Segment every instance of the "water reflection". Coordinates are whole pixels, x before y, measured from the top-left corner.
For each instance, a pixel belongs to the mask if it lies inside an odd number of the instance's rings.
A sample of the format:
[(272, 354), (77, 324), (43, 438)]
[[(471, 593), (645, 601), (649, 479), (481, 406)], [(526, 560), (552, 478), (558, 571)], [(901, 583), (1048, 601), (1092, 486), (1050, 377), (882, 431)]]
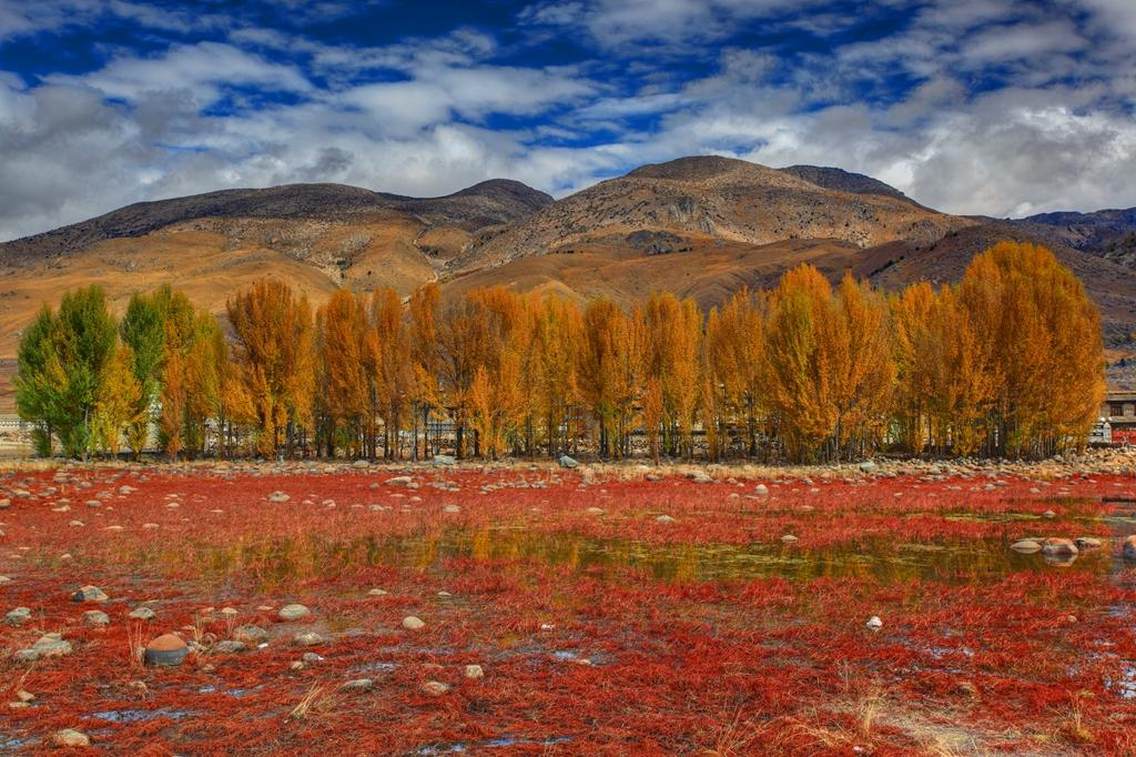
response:
[(803, 581), (822, 577), (870, 579), (884, 583), (921, 579), (960, 583), (993, 578), (1020, 571), (1070, 570), (1109, 573), (1112, 562), (1108, 549), (1085, 551), (1076, 559), (1055, 563), (1039, 554), (1018, 554), (1004, 539), (943, 541), (930, 543), (896, 543), (877, 538), (818, 549), (775, 543), (736, 545), (712, 544), (651, 544), (633, 540), (592, 538), (572, 533), (536, 532), (520, 528), (491, 527), (474, 530), (456, 528), (404, 537), (369, 536), (347, 541), (332, 541), (315, 536), (267, 541), (224, 548), (204, 544), (193, 552), (192, 560), (217, 577), (249, 572), (268, 585), (302, 576), (333, 574), (357, 566), (384, 565), (442, 573), (461, 570), (453, 561), (469, 561), (521, 567), (535, 563), (601, 577), (623, 574), (626, 569), (640, 571), (659, 581), (715, 580), (775, 577)]

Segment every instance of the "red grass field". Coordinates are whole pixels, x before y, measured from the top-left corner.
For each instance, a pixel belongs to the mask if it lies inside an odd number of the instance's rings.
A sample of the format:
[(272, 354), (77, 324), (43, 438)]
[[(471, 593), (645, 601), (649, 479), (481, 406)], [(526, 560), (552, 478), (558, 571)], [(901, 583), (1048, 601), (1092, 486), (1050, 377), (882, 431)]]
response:
[[(0, 628), (0, 751), (43, 750), (59, 728), (79, 729), (97, 749), (136, 753), (224, 754), (284, 750), (297, 753), (805, 753), (1136, 753), (1136, 564), (1121, 559), (1118, 538), (1135, 531), (1136, 478), (1078, 477), (1043, 482), (1012, 478), (898, 478), (764, 479), (769, 495), (755, 494), (756, 480), (698, 484), (683, 478), (584, 482), (581, 474), (541, 468), (478, 470), (298, 467), (280, 469), (199, 467), (81, 468), (9, 472), (0, 481), (0, 524), (0, 612), (27, 606), (31, 621)], [(1069, 563), (1011, 551), (1011, 542), (1027, 536), (1103, 539)], [(195, 647), (180, 667), (154, 668), (140, 663), (136, 646), (173, 630)], [(61, 632), (74, 652), (26, 664), (12, 657), (47, 632)], [(268, 631), (267, 645), (225, 655), (215, 645), (250, 623)], [(74, 602), (71, 594), (89, 583), (107, 592), (108, 602)], [(277, 610), (295, 601), (312, 609), (301, 621), (280, 622)], [(108, 627), (88, 628), (82, 614), (93, 608), (108, 613)], [(292, 637), (316, 631), (324, 643), (301, 648)], [(143, 603), (157, 614), (149, 622), (127, 618)], [(342, 690), (343, 682), (371, 678), (371, 690)], [(9, 707), (21, 690), (35, 695), (26, 707)], [(409, 614), (425, 621), (419, 631), (402, 628)], [(430, 680), (451, 687), (439, 695), (422, 688)], [(466, 678), (465, 665), (481, 665), (484, 678)], [(418, 489), (387, 482), (411, 474)], [(884, 621), (879, 632), (865, 627), (871, 615)], [(296, 667), (307, 651), (323, 657)]]

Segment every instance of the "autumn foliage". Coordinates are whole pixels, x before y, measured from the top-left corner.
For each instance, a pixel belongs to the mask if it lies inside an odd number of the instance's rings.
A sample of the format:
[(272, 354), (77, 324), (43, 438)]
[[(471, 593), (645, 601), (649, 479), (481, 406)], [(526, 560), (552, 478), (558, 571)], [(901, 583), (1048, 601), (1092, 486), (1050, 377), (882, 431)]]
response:
[(1045, 248), (1006, 242), (975, 257), (959, 284), (936, 289), (922, 282), (890, 296), (847, 274), (835, 287), (811, 265), (790, 270), (770, 292), (739, 291), (706, 313), (692, 300), (658, 292), (630, 311), (602, 297), (582, 304), (559, 297), (492, 288), (446, 302), (432, 283), (403, 301), (392, 289), (362, 295), (341, 289), (313, 314), (306, 299), (278, 281), (264, 280), (228, 302), (229, 340), (213, 317), (196, 311), (182, 294), (165, 289), (133, 298), (117, 330), (97, 289), (66, 296), (57, 316), (47, 308), (23, 336), (17, 387), (21, 413), (35, 424), (41, 449), (57, 438), (69, 454), (118, 450), (121, 434), (137, 454), (152, 424), (166, 454), (291, 454), (419, 459), (441, 453), (492, 458), (589, 451), (609, 459), (635, 455), (809, 461), (856, 459), (884, 449), (911, 453), (1033, 457), (1083, 445), (1105, 391), (1099, 317), (1078, 279)]

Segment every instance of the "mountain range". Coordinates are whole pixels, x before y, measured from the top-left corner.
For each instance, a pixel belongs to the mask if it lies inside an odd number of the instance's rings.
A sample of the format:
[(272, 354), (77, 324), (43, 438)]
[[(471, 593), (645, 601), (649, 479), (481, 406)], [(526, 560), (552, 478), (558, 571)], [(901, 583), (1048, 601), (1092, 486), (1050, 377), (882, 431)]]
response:
[(20, 332), (44, 301), (54, 304), (65, 289), (89, 283), (102, 283), (117, 308), (134, 292), (169, 282), (219, 314), (229, 296), (260, 276), (273, 275), (287, 280), (318, 303), (342, 285), (362, 291), (388, 285), (405, 295), (426, 281), (439, 280), (445, 298), (478, 287), (503, 283), (524, 290), (552, 291), (581, 299), (602, 294), (628, 304), (660, 288), (712, 305), (742, 286), (770, 286), (785, 269), (809, 261), (835, 280), (847, 270), (889, 289), (922, 279), (938, 283), (956, 280), (974, 254), (1002, 238), (1044, 243), (1078, 274), (1101, 309), (1106, 343), (1124, 349), (1136, 328), (1136, 209), (1049, 213), (1016, 220), (945, 214), (924, 206), (877, 179), (833, 168), (801, 165), (775, 169), (736, 159), (701, 155), (643, 167), (558, 200), (514, 180), (490, 180), (440, 198), (413, 198), (337, 184), (298, 184), (259, 189), (235, 189), (131, 205), (99, 217), (0, 245), (0, 359), (10, 368)]

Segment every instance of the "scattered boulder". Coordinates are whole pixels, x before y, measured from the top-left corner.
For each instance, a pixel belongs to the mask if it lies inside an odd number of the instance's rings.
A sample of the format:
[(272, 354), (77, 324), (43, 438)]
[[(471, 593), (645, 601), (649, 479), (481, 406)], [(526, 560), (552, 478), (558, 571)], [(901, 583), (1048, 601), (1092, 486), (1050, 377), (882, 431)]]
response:
[(310, 610), (305, 606), (301, 604), (288, 604), (280, 609), (278, 613), (278, 618), (285, 622), (298, 620), (308, 616), (311, 614)]
[(31, 610), (26, 607), (17, 607), (5, 614), (5, 624), (17, 627), (22, 625), (31, 619)]
[(558, 461), (561, 468), (568, 469), (573, 469), (577, 468), (579, 464), (577, 460), (565, 454), (560, 457)]
[(664, 514), (656, 517), (656, 522), (666, 524), (674, 523), (675, 519), (668, 515)]
[(323, 662), (324, 658), (316, 652), (307, 652), (302, 655), (302, 662), (306, 664), (313, 664)]
[(464, 676), (468, 679), (480, 679), (484, 677), (484, 672), (481, 666), (477, 664), (467, 664), (464, 669)]
[(1093, 537), (1082, 536), (1075, 539), (1075, 543), (1078, 549), (1084, 550), (1089, 549), (1093, 549), (1101, 547), (1103, 543), (1101, 539)]
[(15, 658), (22, 662), (32, 662), (44, 658), (66, 655), (72, 653), (72, 645), (61, 637), (60, 633), (47, 633), (37, 640), (33, 646), (16, 652)]
[(456, 514), (461, 512), (461, 506), (454, 504), (448, 504), (444, 506), (443, 511), (448, 514)]
[(759, 496), (768, 496), (769, 492), (768, 487), (764, 484), (759, 484), (754, 488), (754, 493)]
[(1042, 547), (1043, 554), (1050, 556), (1068, 556), (1077, 555), (1079, 551), (1076, 545), (1072, 540), (1065, 538), (1046, 538)]
[(106, 602), (109, 598), (106, 593), (97, 587), (92, 585), (86, 585), (72, 595), (73, 600), (77, 602)]
[(368, 596), (377, 597), (387, 596), (388, 592), (386, 590), (379, 588), (374, 588), (368, 591)]
[(269, 636), (267, 631), (255, 625), (244, 625), (236, 628), (232, 634), (233, 639), (244, 644), (255, 646), (268, 640)]
[(865, 461), (859, 464), (859, 469), (862, 473), (869, 474), (873, 474), (879, 471), (879, 465), (872, 461)]
[(781, 537), (781, 541), (785, 544), (791, 545), (796, 543), (800, 540), (794, 535), (790, 534), (786, 534)]
[(397, 476), (386, 480), (386, 485), (393, 486), (410, 487), (414, 486), (414, 481), (412, 477), (407, 475), (402, 476)]
[(296, 634), (293, 638), (294, 645), (303, 646), (314, 646), (322, 644), (324, 640), (318, 633), (312, 632), (303, 632)]
[(213, 646), (212, 650), (218, 653), (225, 654), (234, 654), (246, 651), (248, 647), (245, 643), (235, 640), (223, 640)]
[(409, 630), (419, 630), (425, 627), (425, 623), (419, 618), (415, 616), (407, 616), (402, 621), (402, 628)]
[(128, 617), (134, 619), (146, 621), (153, 620), (156, 616), (155, 611), (150, 608), (145, 606), (142, 606), (135, 609), (129, 613)]
[(109, 625), (110, 621), (109, 616), (104, 612), (97, 610), (89, 610), (84, 613), (83, 618), (84, 624), (90, 627), (103, 627)]
[(450, 692), (450, 686), (442, 682), (430, 680), (424, 683), (421, 688), (424, 693), (433, 696), (440, 696)]
[(1130, 560), (1136, 560), (1136, 534), (1127, 537), (1123, 542), (1122, 553), (1124, 558)]
[(157, 666), (176, 666), (182, 663), (188, 652), (187, 644), (178, 636), (168, 633), (157, 637), (148, 643), (144, 652), (144, 659), (147, 664)]
[(58, 747), (71, 748), (84, 748), (89, 747), (91, 743), (89, 738), (86, 734), (74, 729), (67, 728), (55, 732), (52, 737), (52, 743)]
[(432, 460), (432, 464), (440, 466), (450, 466), (456, 464), (456, 460), (453, 456), (447, 455), (435, 455)]
[(873, 632), (877, 632), (882, 629), (883, 623), (881, 619), (877, 616), (873, 616), (866, 622), (866, 627)]
[(1056, 518), (1056, 513), (1051, 510), (1046, 510), (1042, 515), (1043, 518), (1048, 519), (1052, 519)]
[(698, 470), (688, 473), (688, 478), (695, 483), (700, 484), (709, 484), (714, 482), (714, 479), (704, 471)]
[(268, 501), (274, 503), (283, 503), (290, 500), (290, 495), (282, 491), (275, 491), (267, 496)]
[(1013, 543), (1010, 548), (1015, 551), (1024, 554), (1032, 554), (1042, 550), (1042, 545), (1035, 540), (1029, 539), (1023, 539)]

